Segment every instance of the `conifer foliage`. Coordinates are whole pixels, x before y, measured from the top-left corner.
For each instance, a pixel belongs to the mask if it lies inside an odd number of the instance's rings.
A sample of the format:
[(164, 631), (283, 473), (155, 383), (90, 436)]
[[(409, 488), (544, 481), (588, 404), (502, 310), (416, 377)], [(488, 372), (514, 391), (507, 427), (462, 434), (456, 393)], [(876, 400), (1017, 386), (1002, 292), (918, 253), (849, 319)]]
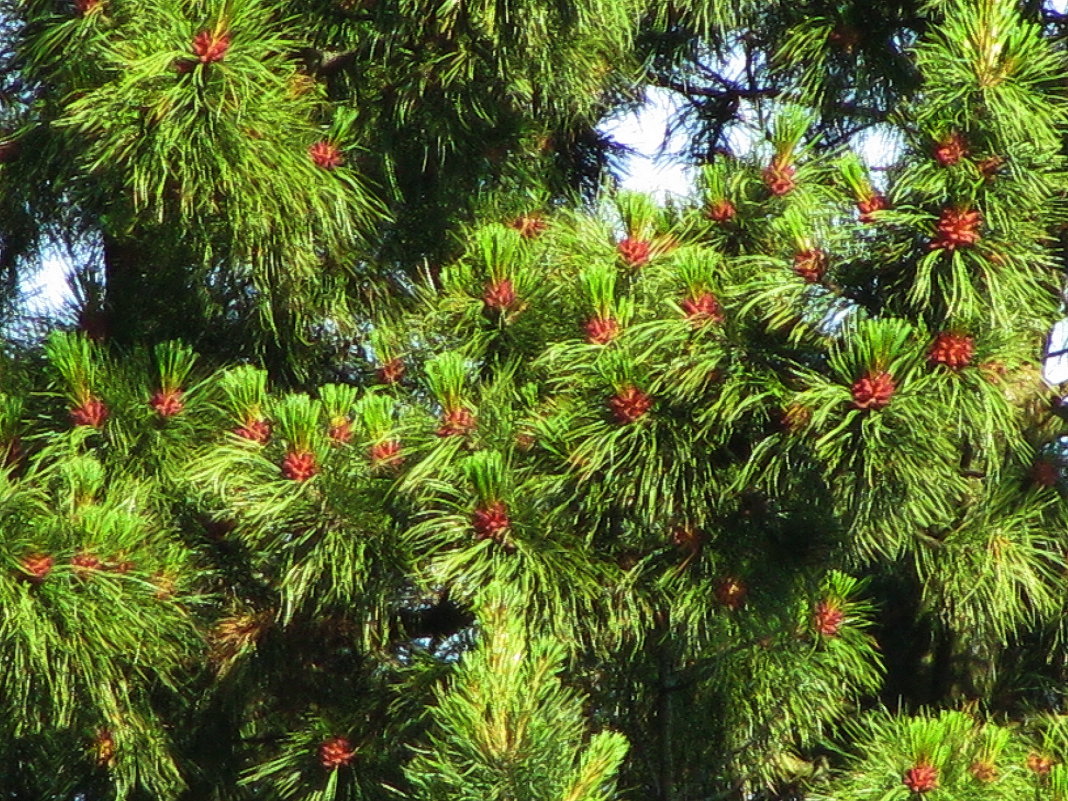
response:
[[(13, 77), (0, 90), (0, 267), (13, 270), (49, 235), (84, 245), (77, 324), (9, 340), (0, 358), (0, 794), (13, 799), (375, 801), (572, 801), (1068, 799), (1065, 598), (1068, 555), (1063, 406), (1041, 376), (1042, 343), (1060, 312), (1067, 185), (1064, 18), (1014, 0), (938, 0), (877, 4), (870, 30), (856, 24), (867, 3), (740, 4), (608, 2), (191, 2), (0, 2)], [(742, 103), (762, 128), (744, 153), (707, 152), (693, 196), (666, 204), (600, 183), (611, 154), (592, 126), (605, 111), (632, 103), (643, 80), (688, 92), (701, 118), (694, 141), (721, 140)], [(900, 146), (891, 165), (870, 171), (853, 127), (875, 124)], [(747, 60), (747, 83), (700, 65), (710, 53)], [(179, 291), (164, 313), (149, 291)]]

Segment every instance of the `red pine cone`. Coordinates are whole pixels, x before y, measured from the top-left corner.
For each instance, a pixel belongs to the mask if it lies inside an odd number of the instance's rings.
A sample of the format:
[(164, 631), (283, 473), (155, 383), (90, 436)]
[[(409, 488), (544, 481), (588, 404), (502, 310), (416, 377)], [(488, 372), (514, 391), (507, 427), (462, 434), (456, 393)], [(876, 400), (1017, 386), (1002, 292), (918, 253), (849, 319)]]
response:
[(340, 445), (350, 443), (352, 436), (351, 422), (346, 417), (336, 417), (331, 420), (331, 424), (328, 430), (328, 436), (332, 443)]
[(125, 575), (135, 568), (135, 564), (130, 560), (121, 558), (121, 553), (117, 561), (105, 563), (103, 569), (122, 575)]
[(633, 423), (645, 415), (652, 407), (653, 401), (646, 393), (632, 385), (623, 388), (615, 395), (609, 399), (608, 403), (616, 421), (621, 424)]
[(404, 462), (404, 458), (401, 452), (401, 443), (395, 439), (390, 439), (374, 444), (370, 449), (370, 458), (373, 468), (393, 468), (398, 467)]
[(95, 734), (93, 745), (93, 750), (96, 762), (99, 766), (109, 766), (113, 765), (115, 760), (116, 746), (112, 732), (109, 729), (101, 728)]
[(844, 613), (838, 605), (832, 601), (822, 600), (816, 604), (813, 614), (813, 623), (814, 627), (820, 635), (828, 637), (836, 636), (845, 617)]
[(238, 427), (233, 430), (234, 434), (244, 439), (255, 442), (262, 445), (269, 441), (271, 433), (271, 425), (267, 420), (260, 418), (255, 419), (247, 419), (243, 425)]
[(529, 239), (537, 237), (547, 229), (547, 222), (539, 216), (535, 214), (526, 214), (518, 217), (512, 221), (509, 225), (520, 233), (525, 238)]
[(318, 750), (321, 765), (326, 769), (333, 770), (346, 766), (352, 761), (355, 755), (355, 751), (347, 739), (340, 736), (335, 736), (321, 743)]
[(763, 180), (773, 196), (784, 196), (797, 187), (794, 178), (797, 169), (781, 157), (776, 157), (763, 172)]
[(938, 143), (935, 148), (934, 155), (937, 161), (943, 166), (951, 166), (956, 164), (963, 158), (968, 155), (967, 144), (959, 132), (955, 132)]
[(716, 601), (732, 610), (740, 608), (745, 602), (748, 591), (746, 584), (739, 578), (732, 576), (720, 578), (716, 583), (714, 593)]
[(83, 16), (87, 16), (102, 7), (102, 0), (75, 0), (75, 8), (78, 13)]
[(589, 344), (606, 345), (616, 338), (620, 330), (619, 324), (615, 319), (597, 316), (590, 319), (585, 325), (586, 340)]
[(795, 254), (793, 261), (793, 271), (809, 283), (816, 283), (823, 279), (827, 266), (827, 255), (820, 249), (806, 249)]
[(89, 426), (95, 428), (102, 428), (108, 417), (108, 409), (102, 401), (91, 395), (83, 404), (70, 410), (70, 418), (74, 426)]
[(620, 257), (627, 266), (633, 268), (638, 268), (643, 266), (649, 262), (652, 254), (652, 247), (650, 242), (627, 237), (617, 244), (617, 250)]
[(441, 423), (435, 434), (440, 437), (457, 436), (465, 436), (475, 429), (476, 423), (474, 415), (467, 409), (463, 407), (456, 407), (445, 411), (441, 419)]
[(499, 543), (503, 542), (510, 528), (510, 521), (505, 504), (499, 501), (495, 501), (487, 506), (476, 509), (472, 514), (471, 525), (475, 532), (475, 539), (479, 541), (489, 539)]
[(1030, 477), (1033, 484), (1040, 487), (1047, 488), (1052, 488), (1058, 485), (1060, 477), (1060, 472), (1057, 466), (1052, 462), (1046, 459), (1040, 459), (1033, 464), (1030, 470)]
[(207, 64), (217, 62), (223, 59), (231, 44), (229, 31), (214, 32), (209, 30), (203, 30), (194, 37), (192, 48), (194, 53), (201, 63)]
[(42, 582), (52, 570), (54, 566), (54, 557), (47, 554), (35, 553), (24, 557), (20, 562), (20, 566), (27, 580), (34, 584), (38, 584)]
[(161, 390), (154, 393), (149, 402), (151, 407), (162, 417), (167, 418), (175, 416), (182, 412), (184, 408), (183, 394), (181, 390), (175, 389)]
[(993, 763), (985, 761), (977, 760), (970, 765), (969, 770), (976, 779), (983, 783), (989, 783), (995, 781), (998, 777), (998, 769)]
[(941, 214), (936, 229), (936, 236), (929, 244), (930, 249), (944, 249), (952, 251), (958, 247), (974, 245), (980, 238), (979, 229), (982, 223), (982, 214), (977, 210), (971, 210), (964, 208), (945, 208)]
[(913, 793), (927, 793), (939, 787), (937, 768), (925, 762), (921, 762), (906, 771), (903, 778), (904, 785)]
[(377, 369), (376, 375), (378, 382), (384, 384), (395, 384), (399, 382), (405, 373), (405, 365), (402, 359), (398, 358), (394, 358)]
[(281, 471), (284, 477), (295, 482), (303, 482), (310, 479), (319, 472), (315, 456), (311, 451), (290, 451), (285, 454), (281, 467)]
[(828, 35), (828, 41), (834, 46), (848, 54), (852, 54), (862, 38), (857, 28), (846, 24), (838, 24)]
[(340, 151), (336, 145), (328, 141), (323, 140), (315, 143), (309, 147), (308, 152), (310, 157), (315, 165), (323, 169), (330, 170), (337, 168), (343, 163), (343, 158)]
[(1032, 752), (1027, 759), (1027, 767), (1039, 776), (1047, 776), (1051, 771), (1055, 763), (1052, 757)]
[(691, 524), (687, 524), (674, 527), (671, 532), (671, 540), (674, 545), (684, 551), (691, 553), (695, 553), (700, 550), (706, 539), (705, 534), (695, 526)]
[(969, 365), (974, 355), (974, 339), (970, 336), (948, 332), (941, 332), (936, 337), (928, 352), (928, 359), (930, 363), (943, 365), (955, 371)]
[(857, 208), (860, 213), (859, 220), (863, 223), (868, 224), (874, 222), (874, 214), (879, 211), (889, 208), (889, 203), (887, 199), (880, 195), (873, 195), (867, 199), (858, 201)]
[(487, 309), (498, 313), (506, 311), (513, 307), (517, 299), (513, 284), (510, 279), (505, 278), (495, 281), (491, 281), (486, 284), (483, 296), (483, 301)]
[(729, 222), (736, 216), (736, 208), (728, 199), (721, 199), (712, 203), (705, 212), (708, 219), (714, 222), (722, 224)]
[(99, 558), (91, 554), (82, 552), (79, 552), (71, 557), (70, 563), (76, 573), (83, 574), (93, 570), (97, 570), (102, 568), (102, 563)]
[(521, 431), (515, 435), (515, 444), (517, 449), (523, 452), (527, 452), (533, 448), (537, 441), (535, 434), (530, 431)]
[(695, 297), (691, 296), (687, 297), (681, 301), (680, 306), (687, 318), (696, 328), (709, 323), (723, 323), (724, 315), (721, 305), (715, 295), (706, 291)]
[(998, 155), (994, 155), (978, 161), (976, 165), (980, 174), (987, 180), (993, 180), (1005, 162), (1004, 158)]
[(853, 384), (852, 389), (853, 405), (859, 409), (881, 409), (888, 405), (895, 391), (895, 385), (891, 375), (886, 372), (875, 373), (870, 372)]

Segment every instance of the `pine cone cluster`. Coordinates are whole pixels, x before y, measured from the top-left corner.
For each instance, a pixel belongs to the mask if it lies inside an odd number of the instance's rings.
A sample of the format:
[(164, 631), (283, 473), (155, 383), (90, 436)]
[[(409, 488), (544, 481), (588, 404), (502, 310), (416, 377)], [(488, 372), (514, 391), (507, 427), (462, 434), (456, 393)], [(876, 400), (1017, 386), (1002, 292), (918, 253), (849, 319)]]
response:
[(889, 208), (889, 203), (887, 199), (881, 195), (873, 194), (869, 198), (861, 200), (857, 202), (857, 209), (859, 213), (859, 219), (861, 223), (869, 224), (875, 221), (874, 215), (875, 213)]
[(727, 576), (718, 580), (715, 585), (714, 596), (717, 602), (733, 611), (744, 605), (748, 592), (747, 586), (740, 578), (733, 576)]
[(321, 743), (318, 750), (320, 763), (326, 770), (334, 770), (349, 765), (355, 756), (355, 751), (347, 739), (340, 736), (335, 736)]
[(793, 271), (807, 282), (814, 283), (821, 281), (826, 271), (828, 259), (826, 253), (818, 249), (808, 249), (795, 253), (793, 261)]
[(287, 479), (297, 482), (307, 481), (317, 474), (319, 470), (315, 456), (312, 452), (304, 450), (291, 450), (285, 454), (281, 466), (282, 475)]
[(343, 161), (343, 157), (339, 149), (335, 144), (328, 141), (322, 140), (311, 145), (308, 150), (309, 157), (317, 167), (327, 170), (332, 170), (342, 165)]
[(990, 783), (996, 780), (999, 774), (996, 766), (991, 762), (982, 760), (978, 760), (969, 765), (969, 771), (979, 782), (986, 783)]
[(184, 409), (184, 402), (182, 390), (172, 389), (163, 390), (161, 389), (153, 394), (150, 400), (150, 405), (161, 417), (166, 418), (172, 417), (181, 413)]
[(93, 742), (93, 752), (97, 765), (104, 767), (112, 767), (115, 761), (116, 745), (112, 732), (108, 729), (102, 728), (97, 730)]
[(796, 168), (782, 158), (776, 157), (763, 172), (763, 180), (770, 193), (775, 196), (784, 196), (797, 187), (794, 178), (796, 174)]
[(235, 614), (219, 620), (212, 630), (210, 639), (213, 658), (222, 662), (229, 661), (257, 642), (267, 630), (271, 617), (265, 613), (253, 613)]
[(926, 762), (921, 762), (905, 772), (902, 782), (911, 792), (921, 794), (932, 791), (939, 786), (939, 775), (936, 767)]
[(399, 358), (394, 358), (378, 368), (376, 372), (376, 377), (379, 383), (390, 385), (398, 383), (404, 375), (406, 369), (403, 360)]
[(483, 302), (487, 310), (498, 313), (502, 313), (509, 310), (515, 305), (517, 298), (512, 280), (506, 278), (488, 282), (483, 292)]
[(936, 144), (934, 151), (934, 156), (941, 166), (952, 166), (968, 155), (967, 143), (959, 132), (955, 132)]
[(728, 199), (720, 199), (710, 204), (706, 211), (706, 217), (710, 220), (716, 223), (723, 224), (727, 223), (734, 219), (736, 215), (736, 208)]
[(207, 64), (222, 61), (230, 47), (231, 39), (229, 31), (217, 31), (203, 30), (194, 37), (192, 48), (193, 52), (201, 63)]
[(979, 211), (965, 208), (947, 208), (942, 211), (936, 227), (936, 235), (929, 245), (930, 249), (944, 249), (952, 251), (959, 247), (974, 245), (980, 238), (979, 230), (982, 223), (982, 216)]
[(690, 554), (696, 553), (701, 549), (707, 538), (703, 531), (692, 524), (676, 525), (671, 532), (671, 540), (674, 545), (683, 551)]
[(115, 561), (107, 562), (103, 564), (103, 569), (121, 575), (125, 575), (134, 569), (135, 565), (133, 561), (127, 559), (121, 558), (121, 554), (115, 556)]
[(371, 445), (369, 456), (373, 469), (386, 469), (399, 467), (404, 461), (400, 440), (388, 439)]
[(1054, 759), (1048, 755), (1032, 752), (1028, 757), (1026, 762), (1027, 766), (1031, 771), (1040, 776), (1048, 776), (1050, 773), (1055, 763)]
[(869, 372), (853, 384), (851, 390), (854, 407), (862, 410), (873, 409), (877, 410), (886, 407), (892, 398), (896, 388), (891, 375), (886, 372)]
[(941, 332), (936, 337), (928, 352), (928, 359), (930, 363), (943, 365), (953, 370), (959, 370), (971, 363), (974, 353), (974, 339), (966, 335), (949, 332)]
[(724, 319), (724, 314), (718, 299), (713, 293), (706, 291), (696, 295), (689, 295), (681, 301), (680, 306), (689, 321), (696, 327), (704, 326), (709, 323), (722, 323)]
[(73, 425), (78, 426), (89, 426), (98, 429), (102, 428), (109, 416), (109, 412), (105, 404), (97, 398), (90, 396), (84, 403), (70, 410), (69, 414)]
[(475, 532), (475, 539), (479, 541), (489, 539), (499, 544), (503, 543), (510, 529), (510, 521), (505, 504), (499, 500), (482, 507), (478, 508), (472, 513), (471, 524)]
[(535, 431), (531, 428), (525, 426), (516, 433), (514, 441), (516, 448), (522, 452), (527, 452), (531, 450), (537, 442), (537, 436)]
[(528, 239), (535, 238), (541, 234), (547, 229), (548, 225), (546, 221), (536, 214), (526, 214), (518, 217), (511, 221), (510, 226), (519, 232), (522, 237)]
[(339, 445), (346, 444), (350, 442), (352, 438), (352, 428), (351, 421), (342, 415), (331, 419), (328, 431), (328, 437), (332, 443)]
[(474, 415), (466, 407), (458, 407), (445, 410), (436, 433), (437, 437), (465, 436), (475, 430), (476, 422)]
[(838, 49), (848, 54), (853, 53), (861, 40), (861, 35), (859, 30), (854, 26), (843, 23), (840, 23), (834, 27), (828, 35), (828, 39), (829, 43)]
[(642, 417), (651, 409), (653, 402), (649, 395), (632, 385), (625, 387), (610, 398), (608, 404), (616, 421), (621, 424), (633, 423)]
[(976, 166), (980, 174), (988, 181), (992, 181), (997, 175), (1001, 168), (1005, 163), (1006, 159), (1001, 156), (993, 155), (977, 161)]
[(233, 432), (238, 437), (263, 445), (269, 442), (271, 434), (271, 426), (269, 422), (262, 418), (250, 418), (246, 419), (242, 425), (234, 429)]
[(832, 637), (837, 636), (839, 629), (845, 618), (845, 614), (838, 604), (829, 600), (821, 600), (816, 604), (813, 614), (813, 626), (820, 635), (826, 637)]
[(603, 345), (607, 345), (618, 336), (620, 329), (619, 323), (613, 318), (596, 316), (587, 321), (585, 325), (586, 340), (590, 344)]
[(20, 561), (20, 567), (28, 581), (35, 584), (41, 583), (50, 574), (54, 567), (54, 558), (52, 555), (40, 553), (34, 553), (23, 557)]
[(102, 561), (94, 555), (79, 551), (72, 556), (70, 562), (71, 565), (77, 575), (84, 577), (91, 571), (97, 570), (103, 567)]
[(624, 264), (631, 268), (639, 268), (649, 263), (652, 253), (652, 246), (649, 241), (626, 237), (617, 244), (617, 251)]

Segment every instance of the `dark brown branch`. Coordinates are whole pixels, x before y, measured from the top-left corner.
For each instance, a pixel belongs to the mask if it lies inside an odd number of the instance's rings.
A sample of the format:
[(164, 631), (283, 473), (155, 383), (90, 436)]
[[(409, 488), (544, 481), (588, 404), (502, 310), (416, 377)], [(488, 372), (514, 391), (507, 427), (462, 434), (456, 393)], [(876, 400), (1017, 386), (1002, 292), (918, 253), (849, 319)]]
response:
[[(690, 97), (694, 96), (724, 100), (735, 100), (764, 97), (776, 97), (781, 94), (781, 89), (774, 87), (748, 89), (735, 85), (730, 85), (724, 89), (714, 89), (710, 87), (693, 85), (670, 78), (666, 76), (648, 73), (647, 78), (652, 84), (675, 91)], [(725, 79), (721, 79), (726, 84), (730, 84)]]

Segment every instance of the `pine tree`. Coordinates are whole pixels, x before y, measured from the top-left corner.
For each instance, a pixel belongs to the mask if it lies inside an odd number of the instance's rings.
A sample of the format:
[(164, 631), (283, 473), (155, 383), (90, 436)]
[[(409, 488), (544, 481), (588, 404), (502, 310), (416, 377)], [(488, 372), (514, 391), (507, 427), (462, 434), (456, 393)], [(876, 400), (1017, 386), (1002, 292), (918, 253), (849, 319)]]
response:
[[(10, 287), (42, 250), (64, 241), (82, 265), (76, 309), (41, 336), (16, 327), (0, 355), (0, 790), (9, 798), (594, 801), (732, 799), (1068, 799), (1065, 627), (1066, 526), (1063, 411), (1040, 369), (1045, 335), (1060, 312), (1067, 186), (1064, 16), (1040, 3), (997, 0), (765, 3), (523, 2), (22, 0), (0, 6), (0, 263)], [(645, 85), (678, 91), (700, 181), (690, 198), (665, 203), (611, 186), (614, 149), (595, 129), (604, 114), (638, 105)], [(860, 154), (872, 130), (900, 143), (891, 165), (872, 171)]]

